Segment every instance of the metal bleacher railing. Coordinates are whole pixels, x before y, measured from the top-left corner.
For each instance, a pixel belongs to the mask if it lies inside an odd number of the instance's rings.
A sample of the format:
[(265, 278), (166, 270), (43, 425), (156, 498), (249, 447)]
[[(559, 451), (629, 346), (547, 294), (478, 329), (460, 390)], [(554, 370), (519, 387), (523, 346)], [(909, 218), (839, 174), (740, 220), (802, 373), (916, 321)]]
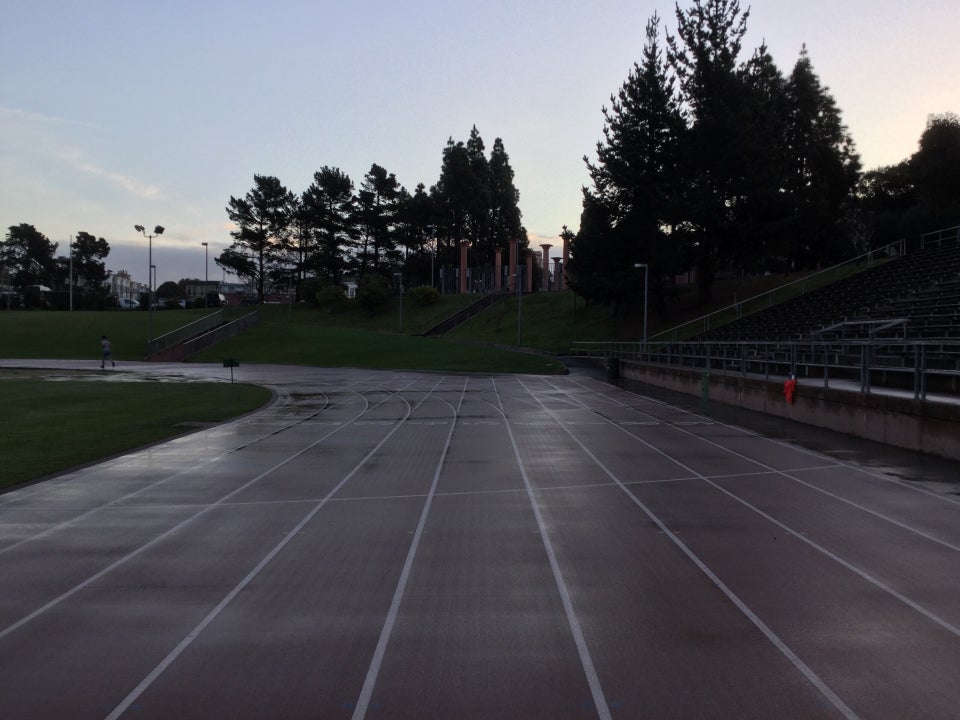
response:
[(737, 302), (720, 309), (683, 323), (651, 336), (650, 341), (677, 341), (702, 333), (773, 306), (817, 288), (835, 281), (839, 278), (852, 275), (871, 268), (882, 262), (904, 255), (906, 251), (906, 241), (902, 239), (896, 242), (860, 255), (833, 266), (765, 292)]
[(571, 355), (578, 357), (620, 361), (625, 360), (710, 374), (782, 379), (793, 373), (798, 377), (830, 388), (831, 381), (840, 381), (864, 393), (870, 393), (878, 387), (911, 391), (915, 399), (926, 400), (928, 391), (956, 395), (960, 392), (960, 341), (894, 341), (876, 340), (747, 342), (650, 342), (616, 343), (578, 342), (573, 344)]
[[(905, 257), (908, 243), (902, 240), (822, 272), (743, 301), (653, 336), (648, 342), (575, 342), (570, 350), (573, 356), (610, 360), (626, 360), (711, 373), (783, 377), (790, 373), (828, 385), (833, 380), (868, 394), (875, 386), (911, 392), (916, 399), (926, 399), (928, 390), (957, 398), (960, 394), (960, 311), (956, 272), (949, 281), (941, 281), (933, 289), (912, 291), (910, 297), (888, 300), (877, 313), (831, 321), (806, 334), (752, 336), (766, 341), (728, 336), (715, 332), (697, 341), (681, 340), (709, 331), (784, 302), (842, 277), (851, 277), (859, 272), (841, 270), (848, 265), (866, 270), (886, 260)], [(960, 226), (924, 235), (914, 247), (918, 251), (949, 250), (955, 267), (960, 240)], [(919, 305), (926, 314), (909, 316), (907, 305)]]

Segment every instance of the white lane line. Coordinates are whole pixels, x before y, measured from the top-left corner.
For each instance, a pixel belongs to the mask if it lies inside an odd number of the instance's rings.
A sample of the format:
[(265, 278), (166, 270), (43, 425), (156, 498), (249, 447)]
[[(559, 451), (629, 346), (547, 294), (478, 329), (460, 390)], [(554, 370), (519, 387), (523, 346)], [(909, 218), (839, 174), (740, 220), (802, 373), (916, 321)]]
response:
[(470, 379), (466, 379), (462, 391), (457, 409), (450, 405), (453, 415), (445, 443), (436, 467), (430, 488), (427, 494), (400, 576), (373, 655), (352, 716), (353, 720), (361, 720), (366, 715), (392, 633), (424, 529), (431, 507), (457, 424), (457, 417)]
[[(717, 448), (726, 453), (747, 461), (772, 473), (815, 491), (925, 539), (955, 551), (960, 552), (959, 546), (873, 509), (795, 476), (791, 473), (801, 472), (804, 470), (780, 470), (752, 457), (746, 455), (707, 438), (679, 427), (679, 422), (673, 427), (679, 431), (702, 442)], [(828, 468), (850, 468), (846, 463), (834, 462)], [(639, 413), (647, 414), (624, 403), (620, 403), (625, 407)], [(643, 442), (643, 440), (628, 430), (623, 431)], [(751, 435), (752, 439), (765, 440), (763, 436)], [(703, 479), (710, 479), (704, 475)], [(589, 410), (587, 406), (582, 407)]]
[[(181, 641), (112, 711), (104, 720), (117, 720), (159, 677), (221, 613), (240, 592), (249, 585), (259, 572), (277, 556), (320, 511), (334, 495), (354, 477), (359, 471), (403, 425), (402, 421), (395, 425), (365, 457), (291, 530), (282, 539)], [(404, 420), (412, 414), (413, 409), (407, 400), (403, 400), (407, 407)]]
[[(705, 476), (690, 468), (681, 461), (626, 429), (611, 423), (615, 427), (699, 478), (714, 488), (792, 535), (840, 565), (901, 602), (954, 635), (960, 637), (960, 628), (947, 621), (895, 589), (821, 545), (812, 540), (803, 533), (794, 529)], [(953, 545), (865, 508), (859, 508), (885, 520), (949, 548), (958, 549)], [(717, 447), (737, 456), (733, 451), (717, 444)], [(759, 466), (766, 467), (758, 461), (747, 458)], [(856, 503), (837, 498), (857, 507)], [(773, 470), (775, 474), (785, 475), (781, 471)], [(699, 438), (706, 442), (716, 445), (707, 439)], [(808, 484), (798, 480), (802, 484)]]
[[(555, 422), (608, 477), (621, 488), (632, 501), (695, 565), (764, 635), (811, 683), (847, 720), (857, 720), (858, 717), (850, 707), (769, 627), (682, 541), (641, 501), (632, 492), (609, 468), (580, 441), (554, 413), (541, 404), (541, 408), (553, 418)], [(536, 400), (535, 394), (520, 381), (525, 390)], [(689, 468), (677, 463), (691, 474), (700, 475)], [(646, 443), (651, 449), (658, 450)]]
[[(35, 534), (0, 548), (1, 555), (25, 543), (41, 539), (70, 526), (99, 511), (113, 508), (116, 504), (125, 503), (139, 495), (183, 476), (195, 473), (201, 468), (218, 462), (228, 455), (274, 436), (281, 431), (301, 424), (305, 420), (299, 420), (284, 425), (280, 430), (274, 430), (248, 441), (237, 447), (228, 449), (200, 463), (157, 480), (118, 498), (110, 500), (99, 506), (93, 507), (78, 515), (49, 527)], [(218, 425), (214, 430), (221, 430), (232, 425), (249, 424), (250, 417), (243, 418)], [(321, 392), (324, 398), (324, 405), (308, 417), (313, 417), (326, 409), (330, 404), (326, 393)], [(277, 404), (257, 412), (269, 413), (277, 409)], [(362, 399), (368, 408), (369, 403), (362, 394), (351, 390)], [(83, 472), (93, 472), (89, 467)], [(121, 460), (119, 467), (127, 463)], [(280, 398), (289, 398), (289, 394)], [(14, 503), (7, 503), (8, 508)]]
[[(717, 423), (723, 426), (742, 433), (747, 436), (755, 438), (817, 458), (823, 461), (834, 461), (841, 466), (884, 482), (896, 485), (909, 490), (923, 494), (954, 505), (960, 505), (960, 500), (930, 490), (912, 483), (881, 475), (863, 467), (779, 439), (765, 436), (757, 432), (724, 423)], [(660, 407), (678, 411), (691, 416), (706, 419), (708, 418), (657, 399), (638, 394), (636, 396), (649, 403)], [(631, 405), (620, 402), (620, 404), (649, 417), (655, 417)], [(595, 392), (578, 382), (578, 386), (589, 392)], [(851, 452), (842, 450), (837, 453)], [(601, 393), (597, 393), (604, 397), (608, 397)]]
[(575, 611), (571, 596), (565, 582), (544, 521), (539, 508), (510, 423), (503, 408), (501, 397), (496, 385), (496, 379), (492, 380), (501, 412), (537, 524), (567, 619), (592, 696), (594, 705), (601, 720), (613, 720), (601, 684)]
[[(298, 458), (336, 433), (349, 426), (349, 423), (327, 433), (309, 445), (286, 458), (211, 504), (205, 506), (200, 510), (139, 547), (111, 563), (86, 579), (0, 631), (0, 639), (4, 638), (92, 584), (117, 568), (168, 538), (195, 520), (216, 508), (224, 506), (229, 500), (272, 473)], [(357, 418), (361, 417), (370, 406), (366, 405)]]

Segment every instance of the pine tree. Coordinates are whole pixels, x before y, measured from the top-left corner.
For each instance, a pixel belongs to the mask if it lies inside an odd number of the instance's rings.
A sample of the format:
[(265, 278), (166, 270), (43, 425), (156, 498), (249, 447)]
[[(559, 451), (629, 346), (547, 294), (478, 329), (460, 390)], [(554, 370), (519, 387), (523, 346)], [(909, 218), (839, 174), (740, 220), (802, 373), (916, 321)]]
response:
[(377, 271), (381, 269), (381, 255), (385, 261), (396, 252), (396, 242), (393, 236), (401, 188), (395, 176), (379, 165), (373, 164), (365, 176), (357, 196), (357, 207), (361, 230), (360, 250), (358, 260), (358, 275), (362, 278), (367, 270)]
[[(659, 19), (655, 14), (648, 23), (642, 63), (635, 64), (619, 93), (611, 98), (610, 108), (604, 108), (604, 141), (597, 144), (597, 164), (586, 159), (594, 190), (585, 190), (584, 215), (590, 229), (578, 235), (570, 270), (572, 286), (581, 294), (599, 291), (603, 302), (618, 305), (639, 292), (638, 279), (643, 276), (633, 269), (635, 263), (649, 264), (655, 303), (662, 305), (664, 272), (672, 269), (670, 241), (666, 231), (675, 223), (674, 199), (678, 191), (678, 167), (684, 123), (671, 80), (668, 76), (659, 43)], [(601, 234), (604, 253), (611, 253), (609, 260), (594, 252), (583, 252), (590, 237), (595, 243)], [(600, 272), (608, 277), (601, 281)], [(614, 269), (610, 263), (626, 271)]]
[(226, 210), (229, 218), (238, 228), (230, 233), (235, 242), (215, 260), (218, 265), (251, 282), (256, 288), (258, 299), (262, 302), (267, 291), (267, 282), (270, 276), (282, 263), (287, 246), (292, 210), (296, 198), (273, 176), (254, 175), (254, 187), (242, 198), (231, 197)]
[(14, 285), (52, 285), (55, 268), (55, 261), (54, 257), (58, 244), (52, 242), (32, 225), (23, 223), (9, 227), (4, 241), (0, 245), (0, 263), (4, 271), (4, 282)]
[(909, 159), (909, 171), (921, 206), (918, 210), (918, 227), (924, 231), (937, 229), (957, 224), (960, 220), (960, 118), (954, 113), (930, 116), (919, 142), (917, 152)]
[(841, 118), (841, 114), (827, 88), (822, 86), (804, 46), (786, 87), (790, 110), (785, 144), (789, 166), (786, 188), (793, 204), (793, 221), (787, 230), (791, 243), (790, 252), (792, 263), (797, 267), (811, 267), (848, 257), (853, 249), (842, 233), (841, 224), (859, 177), (860, 163), (853, 141)]
[(507, 248), (511, 239), (526, 239), (526, 232), (522, 224), (522, 215), (519, 205), (519, 193), (514, 184), (514, 173), (502, 140), (499, 136), (494, 142), (488, 165), (490, 212), (487, 240), (482, 250), (482, 257), (491, 258), (496, 248)]
[(748, 100), (745, 86), (738, 72), (738, 61), (749, 12), (741, 12), (738, 0), (694, 0), (692, 7), (685, 11), (676, 8), (677, 36), (667, 35), (667, 58), (678, 79), (682, 103), (689, 114), (690, 128), (684, 144), (683, 167), (685, 216), (696, 237), (694, 244), (698, 286), (702, 302), (711, 298), (713, 280), (718, 265), (735, 253), (736, 238), (735, 215), (743, 194), (739, 181), (745, 174), (744, 142), (746, 137), (740, 118), (740, 108)]
[(356, 246), (356, 228), (354, 188), (352, 180), (338, 168), (325, 166), (314, 174), (314, 181), (302, 195), (302, 202), (316, 241), (316, 250), (313, 257), (309, 259), (310, 270), (319, 277), (331, 280), (335, 284), (340, 284), (344, 273), (349, 267), (348, 259)]

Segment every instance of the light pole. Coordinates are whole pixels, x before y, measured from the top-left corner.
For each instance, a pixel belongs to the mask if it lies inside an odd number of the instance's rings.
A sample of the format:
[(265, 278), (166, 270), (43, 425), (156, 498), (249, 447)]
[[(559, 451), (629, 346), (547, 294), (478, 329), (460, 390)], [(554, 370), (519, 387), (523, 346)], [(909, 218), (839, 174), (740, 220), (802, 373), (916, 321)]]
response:
[(635, 263), (633, 268), (644, 268), (644, 308), (643, 331), (642, 339), (644, 352), (646, 349), (646, 345), (648, 333), (647, 322), (648, 292), (648, 271), (649, 267), (647, 263)]
[(516, 267), (516, 284), (517, 292), (518, 314), (518, 337), (517, 344), (518, 348), (522, 347), (522, 333), (521, 329), (522, 323), (522, 278), (521, 274), (522, 270), (522, 265), (518, 263)]
[(402, 273), (394, 273), (395, 278), (397, 279), (397, 283), (399, 299), (399, 309), (398, 332), (402, 335), (402, 312), (403, 288)]
[(164, 230), (164, 226), (156, 225), (152, 234), (148, 234), (143, 225), (135, 225), (135, 230), (142, 233), (148, 240), (148, 326), (148, 340), (147, 351), (149, 356), (150, 347), (153, 337), (153, 294), (152, 275), (154, 267), (152, 260), (152, 239), (157, 236), (163, 234)]
[(205, 302), (204, 306), (206, 310), (208, 307), (208, 299), (209, 295), (208, 278), (208, 242), (202, 242), (201, 244), (205, 249), (205, 272), (204, 295)]
[(69, 311), (73, 312), (74, 281), (73, 266), (73, 236), (70, 237), (69, 250)]

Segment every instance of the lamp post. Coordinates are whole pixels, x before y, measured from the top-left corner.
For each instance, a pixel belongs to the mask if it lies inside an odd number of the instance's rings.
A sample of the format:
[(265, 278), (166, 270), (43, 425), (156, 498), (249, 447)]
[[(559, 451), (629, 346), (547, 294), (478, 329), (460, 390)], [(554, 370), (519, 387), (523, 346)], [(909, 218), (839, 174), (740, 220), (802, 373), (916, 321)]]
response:
[(402, 273), (398, 272), (393, 274), (397, 280), (398, 293), (399, 297), (399, 309), (398, 332), (402, 335), (402, 313), (403, 291), (403, 286)]
[(143, 225), (135, 225), (135, 230), (142, 233), (148, 240), (148, 327), (148, 341), (147, 350), (149, 356), (150, 347), (153, 337), (153, 295), (152, 274), (155, 267), (152, 262), (152, 239), (157, 236), (163, 234), (164, 230), (164, 226), (156, 225), (152, 234), (148, 234)]
[(204, 294), (205, 303), (204, 304), (205, 309), (208, 308), (209, 287), (208, 286), (208, 242), (202, 242), (201, 244), (205, 249), (205, 271)]
[(518, 329), (517, 344), (518, 348), (522, 347), (522, 278), (521, 274), (522, 270), (522, 265), (518, 263), (516, 266), (516, 285), (517, 293), (518, 315)]
[(643, 331), (642, 339), (644, 352), (646, 349), (646, 345), (648, 333), (647, 320), (648, 296), (648, 271), (649, 267), (647, 263), (635, 263), (633, 268), (644, 268), (644, 308)]
[(73, 266), (73, 236), (71, 236), (69, 246), (68, 245), (69, 253), (69, 311), (73, 312), (74, 281)]

